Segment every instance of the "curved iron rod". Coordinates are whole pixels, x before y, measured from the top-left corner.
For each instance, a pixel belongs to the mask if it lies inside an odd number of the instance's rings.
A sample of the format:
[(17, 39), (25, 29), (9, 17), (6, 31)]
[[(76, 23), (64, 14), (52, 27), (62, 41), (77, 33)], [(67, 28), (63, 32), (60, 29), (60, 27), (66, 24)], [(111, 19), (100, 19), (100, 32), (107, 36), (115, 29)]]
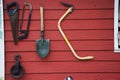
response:
[(87, 60), (95, 58), (92, 56), (81, 57), (77, 55), (77, 54), (73, 48), (69, 41), (64, 33), (61, 28), (61, 24), (64, 18), (71, 12), (72, 12), (73, 7), (69, 7), (68, 9), (59, 20), (58, 23), (58, 28), (65, 41), (69, 47), (75, 57), (80, 60)]

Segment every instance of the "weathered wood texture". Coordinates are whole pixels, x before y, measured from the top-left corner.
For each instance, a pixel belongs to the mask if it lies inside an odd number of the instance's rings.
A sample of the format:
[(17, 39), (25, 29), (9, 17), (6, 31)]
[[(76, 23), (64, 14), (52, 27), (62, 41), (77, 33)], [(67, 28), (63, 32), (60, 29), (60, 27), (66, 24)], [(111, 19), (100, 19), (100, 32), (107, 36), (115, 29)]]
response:
[[(59, 19), (66, 10), (68, 8), (66, 8), (59, 3), (61, 0), (8, 0), (4, 0), (4, 6), (5, 28), (5, 43), (6, 49), (5, 47), (6, 55), (6, 80), (13, 80), (10, 75), (10, 71), (9, 73), (10, 68), (14, 63), (14, 56), (17, 52), (18, 53), (22, 56), (21, 63), (24, 67), (25, 69), (25, 73), (21, 80), (63, 80), (67, 76), (71, 76), (76, 80), (120, 80), (120, 54), (115, 54), (113, 51), (113, 30), (114, 24), (113, 25), (114, 4), (114, 0), (64, 0), (64, 2), (67, 2), (73, 4), (75, 9), (74, 10), (72, 14), (68, 15), (62, 24), (62, 27), (66, 35), (70, 41), (77, 53), (81, 56), (94, 55), (95, 59), (87, 61), (80, 61), (73, 57), (72, 53), (71, 52), (62, 37), (57, 27), (57, 23)], [(11, 30), (10, 24), (9, 17), (7, 14), (6, 6), (5, 5), (13, 1), (17, 1), (19, 4), (20, 9), (19, 11), (20, 13), (19, 20), (21, 20), (21, 10), (24, 2), (26, 1), (32, 4), (33, 6), (32, 18), (30, 28), (30, 33), (27, 39), (21, 41), (20, 40), (18, 45), (14, 45)], [(43, 5), (45, 9), (44, 15), (45, 19), (45, 37), (46, 39), (50, 39), (50, 51), (49, 55), (45, 59), (41, 59), (36, 52), (35, 40), (40, 39), (40, 19), (39, 8), (42, 4)], [(28, 9), (26, 9), (25, 14), (23, 25), (25, 30), (25, 28), (27, 23), (27, 15)]]

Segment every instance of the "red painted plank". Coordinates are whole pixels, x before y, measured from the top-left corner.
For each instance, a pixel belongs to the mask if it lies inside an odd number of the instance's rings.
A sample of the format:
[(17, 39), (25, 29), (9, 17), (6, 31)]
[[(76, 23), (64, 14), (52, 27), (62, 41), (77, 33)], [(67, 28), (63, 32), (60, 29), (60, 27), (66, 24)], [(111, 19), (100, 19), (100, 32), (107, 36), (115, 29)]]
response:
[[(104, 19), (107, 18), (105, 19), (113, 18), (114, 17), (113, 12), (114, 10), (113, 9), (111, 10), (107, 9), (109, 10), (74, 10), (71, 15), (67, 15), (69, 16), (65, 18), (68, 19)], [(44, 19), (58, 19), (67, 11), (65, 10), (45, 10), (44, 15)], [(32, 11), (32, 15), (31, 19), (38, 19), (36, 20), (40, 19), (39, 15), (40, 16), (39, 10), (34, 10)], [(5, 12), (5, 19), (9, 19), (9, 17), (6, 10), (5, 10), (4, 14)], [(25, 13), (24, 19), (28, 19), (28, 14), (27, 14), (29, 10), (26, 10), (26, 15)], [(21, 17), (22, 13), (21, 15), (22, 11), (21, 13), (22, 10), (20, 10), (20, 19)]]
[[(38, 73), (42, 73), (40, 74), (47, 73), (69, 73), (76, 72), (74, 73), (81, 72), (120, 72), (120, 68), (119, 70), (120, 65), (119, 62), (93, 62), (92, 60), (90, 61), (80, 61), (76, 62), (78, 61), (74, 62), (22, 62), (21, 64), (23, 65), (26, 72), (27, 73), (33, 73), (31, 74)], [(15, 63), (12, 62), (10, 63), (6, 63), (6, 74), (9, 74), (10, 67)]]
[[(92, 9), (107, 8), (113, 8), (114, 6), (113, 2), (114, 4), (114, 0), (97, 0), (99, 1), (95, 0), (74, 0), (76, 1), (72, 0), (63, 0), (63, 2), (67, 2), (72, 4), (73, 6), (74, 4), (75, 9)], [(21, 1), (17, 1), (19, 4), (20, 8), (24, 7), (23, 6), (23, 3), (26, 2), (28, 2), (32, 4), (33, 5), (33, 9), (37, 9), (42, 5), (47, 9), (62, 9), (66, 8), (59, 3), (61, 0), (51, 0), (53, 1), (49, 0), (38, 0), (40, 1), (36, 0), (23, 0)], [(4, 8), (6, 8), (6, 4), (10, 3), (11, 1), (11, 0), (5, 0), (4, 3)], [(17, 0), (13, 0), (12, 1), (15, 1)]]
[[(89, 39), (87, 40), (92, 39), (113, 39), (113, 30), (75, 30), (73, 31), (64, 31), (69, 40), (80, 40)], [(63, 39), (59, 31), (45, 31), (45, 37), (46, 39), (55, 40), (63, 40)], [(28, 38), (28, 39), (25, 40), (35, 40), (41, 38), (40, 35), (40, 31), (30, 31)], [(6, 31), (5, 34), (5, 39), (6, 41), (10, 41), (13, 40), (12, 33), (11, 31)]]
[[(38, 56), (37, 52), (17, 52), (13, 51), (15, 52), (6, 52), (6, 62), (13, 61), (14, 61), (14, 57), (16, 54), (20, 54), (22, 58), (21, 61), (29, 61), (27, 62), (32, 61), (77, 61), (77, 60), (72, 54), (70, 51), (51, 51), (48, 56), (49, 57), (47, 57), (44, 59), (42, 59), (42, 58)], [(120, 54), (118, 54), (120, 53), (116, 54), (112, 51), (76, 51), (77, 54), (81, 56), (86, 56), (91, 55), (95, 57), (94, 60), (100, 60), (101, 61), (106, 60), (109, 61), (107, 60), (111, 61), (112, 60), (113, 61), (120, 60)], [(31, 57), (32, 55), (32, 59)]]
[[(74, 49), (77, 50), (113, 50), (113, 40), (111, 41), (102, 41), (104, 40), (98, 41), (93, 41), (95, 40), (91, 41), (70, 41), (73, 46)], [(28, 42), (24, 41), (20, 41), (18, 45), (14, 45), (14, 43), (12, 42), (6, 42), (5, 47), (6, 45), (6, 51), (35, 51), (36, 49), (36, 45), (35, 41), (26, 41)], [(69, 50), (68, 46), (66, 45), (65, 41), (52, 41), (49, 43), (53, 45), (50, 46), (51, 50)]]
[[(30, 32), (28, 39), (21, 41), (20, 41), (18, 45), (14, 45), (12, 39), (11, 29), (8, 15), (5, 8), (6, 8), (6, 4), (11, 2), (11, 0), (4, 0), (4, 6), (5, 12), (4, 10), (5, 20), (5, 38), (6, 42), (5, 46), (6, 56), (6, 80), (13, 80), (10, 76), (10, 71), (9, 73), (10, 68), (14, 63), (14, 55), (17, 53), (21, 55), (22, 57), (21, 63), (25, 68), (25, 74), (23, 78), (20, 79), (25, 80), (63, 80), (65, 76), (69, 76), (69, 75), (73, 76), (75, 80), (120, 80), (120, 76), (119, 75), (120, 71), (119, 66), (120, 68), (119, 60), (120, 62), (120, 54), (115, 54), (113, 51), (113, 29), (114, 25), (113, 20), (113, 14), (114, 0), (75, 0), (77, 1), (71, 0), (63, 0), (66, 2), (73, 4), (75, 9), (72, 14), (68, 15), (62, 24), (62, 27), (73, 46), (75, 50), (77, 50), (78, 55), (83, 56), (92, 55), (96, 58), (94, 60), (86, 61), (80, 61), (73, 57), (73, 55), (64, 41), (58, 30), (57, 25), (58, 20), (63, 14), (66, 10), (67, 8), (58, 3), (62, 0), (52, 0), (54, 1), (46, 0), (39, 0), (41, 1), (32, 0), (26, 1), (32, 3), (33, 7), (32, 19), (31, 23)], [(51, 40), (50, 46), (51, 50), (48, 57), (45, 59), (41, 59), (37, 54), (35, 50), (36, 50), (35, 41), (36, 39), (40, 39), (40, 21), (39, 8), (42, 4), (43, 5), (45, 9), (45, 38)], [(20, 0), (22, 1), (17, 1), (20, 5), (20, 14), (19, 19), (21, 19), (21, 9), (24, 2), (27, 2), (24, 0)], [(25, 14), (25, 18), (24, 27), (26, 27), (26, 19), (28, 18), (27, 14)], [(26, 13), (29, 11), (27, 8)], [(15, 1), (17, 0), (12, 0)]]
[[(67, 73), (59, 74), (55, 73), (57, 74), (26, 74), (20, 79), (23, 80), (64, 80), (64, 78), (68, 76), (72, 76), (74, 80), (82, 80), (80, 79), (85, 80), (101, 80), (99, 79), (104, 80), (119, 80), (120, 79), (120, 75), (119, 77), (120, 73)], [(13, 80), (13, 77), (12, 79), (10, 75), (6, 75), (6, 80)]]
[[(72, 30), (75, 29), (73, 30), (86, 29), (113, 29), (114, 25), (113, 20), (64, 20), (64, 22), (62, 24), (62, 29), (67, 29)], [(56, 20), (48, 20), (44, 22), (45, 24), (45, 30), (58, 30), (57, 23), (59, 22)], [(33, 21), (35, 20), (32, 20), (30, 26), (30, 30), (40, 30), (40, 21), (39, 20)], [(11, 30), (10, 22), (9, 21), (5, 21), (5, 30)], [(27, 22), (28, 21), (24, 21), (23, 23), (23, 27), (25, 30)]]

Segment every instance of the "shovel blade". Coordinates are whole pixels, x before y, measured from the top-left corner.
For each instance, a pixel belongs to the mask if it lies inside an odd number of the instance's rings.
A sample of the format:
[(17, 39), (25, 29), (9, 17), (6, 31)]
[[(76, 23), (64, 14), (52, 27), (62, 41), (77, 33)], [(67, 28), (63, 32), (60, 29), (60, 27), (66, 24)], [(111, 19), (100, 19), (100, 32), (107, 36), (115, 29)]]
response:
[(36, 50), (39, 56), (43, 58), (47, 56), (49, 52), (50, 45), (49, 40), (43, 40), (45, 41), (41, 40), (36, 40)]

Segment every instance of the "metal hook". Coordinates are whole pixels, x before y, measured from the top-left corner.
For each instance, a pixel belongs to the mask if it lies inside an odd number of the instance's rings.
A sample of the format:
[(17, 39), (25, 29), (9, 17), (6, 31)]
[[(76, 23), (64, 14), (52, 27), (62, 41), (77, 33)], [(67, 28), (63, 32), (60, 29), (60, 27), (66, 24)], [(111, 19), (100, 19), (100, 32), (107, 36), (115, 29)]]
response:
[[(29, 29), (31, 18), (32, 9), (32, 5), (29, 3), (25, 2), (23, 8), (22, 15), (22, 19), (20, 25), (20, 34), (22, 35), (18, 36), (18, 39), (20, 40), (24, 39), (28, 37)], [(28, 17), (27, 28), (26, 30), (22, 30), (23, 19), (24, 15), (25, 6), (29, 6), (30, 9)]]
[(21, 60), (21, 56), (17, 54), (14, 59), (17, 61), (19, 61), (20, 58)]

